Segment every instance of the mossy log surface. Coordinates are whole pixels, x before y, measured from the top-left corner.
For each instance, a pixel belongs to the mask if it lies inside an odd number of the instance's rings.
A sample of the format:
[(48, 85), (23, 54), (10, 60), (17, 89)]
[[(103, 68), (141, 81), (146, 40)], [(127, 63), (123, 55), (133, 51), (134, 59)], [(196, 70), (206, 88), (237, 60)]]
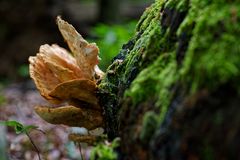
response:
[(105, 128), (110, 140), (120, 136), (119, 159), (219, 159), (240, 159), (240, 84), (240, 0), (158, 0), (146, 10), (137, 24), (135, 36), (125, 45), (109, 67), (105, 76), (99, 85), (100, 89), (99, 93), (100, 103), (104, 110)]

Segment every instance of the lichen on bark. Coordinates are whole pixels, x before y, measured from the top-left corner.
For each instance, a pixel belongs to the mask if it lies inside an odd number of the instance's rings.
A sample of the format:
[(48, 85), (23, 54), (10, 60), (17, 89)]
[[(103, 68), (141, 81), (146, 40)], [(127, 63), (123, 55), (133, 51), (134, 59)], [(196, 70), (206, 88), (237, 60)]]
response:
[(193, 158), (200, 159), (236, 158), (240, 156), (236, 148), (239, 148), (240, 141), (238, 137), (240, 130), (238, 114), (240, 113), (239, 102), (240, 52), (239, 42), (240, 32), (240, 4), (238, 0), (211, 0), (157, 0), (153, 5), (146, 9), (137, 26), (135, 35), (122, 49), (109, 68), (100, 85), (99, 97), (101, 105), (104, 109), (104, 113), (107, 133), (111, 139), (117, 136), (121, 137), (120, 150), (123, 159), (189, 159)]

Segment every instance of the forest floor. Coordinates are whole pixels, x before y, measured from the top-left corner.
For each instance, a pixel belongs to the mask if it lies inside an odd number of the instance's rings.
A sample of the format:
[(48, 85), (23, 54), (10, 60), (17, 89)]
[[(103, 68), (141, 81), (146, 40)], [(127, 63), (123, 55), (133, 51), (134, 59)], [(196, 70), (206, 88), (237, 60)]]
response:
[[(38, 91), (34, 87), (32, 81), (28, 81), (23, 83), (9, 85), (1, 89), (0, 95), (4, 98), (4, 102), (0, 105), (0, 121), (13, 120), (17, 121), (25, 125), (33, 125), (38, 126), (40, 130), (44, 131), (46, 133), (43, 133), (37, 130), (30, 131), (30, 136), (40, 151), (41, 156), (43, 160), (76, 160), (80, 159), (80, 155), (79, 150), (73, 143), (68, 140), (68, 128), (65, 126), (56, 125), (52, 125), (42, 120), (34, 111), (34, 106), (48, 104), (40, 95)], [(5, 147), (7, 155), (11, 160), (18, 160), (22, 159), (27, 160), (38, 160), (37, 153), (28, 138), (25, 134), (16, 134), (13, 128), (6, 127), (0, 126), (0, 136), (5, 136), (6, 147)], [(86, 146), (82, 148), (83, 152), (83, 156), (89, 160), (90, 148)]]

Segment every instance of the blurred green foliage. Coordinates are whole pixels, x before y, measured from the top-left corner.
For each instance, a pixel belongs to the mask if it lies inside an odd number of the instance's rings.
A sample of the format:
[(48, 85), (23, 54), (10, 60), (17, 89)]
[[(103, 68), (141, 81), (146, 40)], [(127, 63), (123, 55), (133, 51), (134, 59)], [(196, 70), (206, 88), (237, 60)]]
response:
[(1, 92), (3, 88), (3, 85), (0, 81), (0, 105), (4, 104), (4, 102), (5, 104), (7, 100), (6, 99), (6, 98)]
[(6, 104), (6, 100), (5, 95), (4, 97), (1, 93), (0, 96), (0, 105), (4, 104), (5, 102)]
[(113, 160), (117, 159), (117, 153), (113, 150), (119, 146), (120, 140), (119, 138), (115, 138), (110, 145), (105, 145), (107, 144), (100, 143), (92, 149), (90, 157), (90, 160), (96, 160), (94, 159), (103, 160)]
[(25, 77), (29, 77), (29, 65), (28, 64), (24, 64), (22, 65), (18, 68), (17, 72), (19, 76), (24, 78)]
[(95, 27), (92, 29), (92, 33), (91, 34), (95, 37), (97, 37), (97, 39), (93, 41), (98, 45), (98, 46), (100, 50), (100, 55), (101, 60), (99, 66), (104, 72), (111, 62), (111, 61), (119, 52), (123, 44), (127, 42), (133, 34), (135, 29), (136, 23), (136, 21), (132, 21), (121, 25), (111, 25), (99, 24)]

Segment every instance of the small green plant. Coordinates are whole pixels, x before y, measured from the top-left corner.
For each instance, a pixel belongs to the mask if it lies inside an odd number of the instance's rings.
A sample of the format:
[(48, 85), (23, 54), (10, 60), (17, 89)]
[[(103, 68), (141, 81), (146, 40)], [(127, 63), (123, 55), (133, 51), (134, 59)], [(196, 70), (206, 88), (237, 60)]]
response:
[(0, 124), (11, 127), (15, 128), (14, 129), (16, 134), (27, 133), (31, 131), (29, 130), (36, 129), (39, 127), (32, 125), (24, 125), (16, 121), (1, 121)]
[(100, 143), (96, 146), (95, 146), (91, 152), (90, 159), (91, 160), (96, 160), (94, 159), (103, 160), (113, 160), (117, 159), (117, 153), (113, 150), (119, 146), (119, 142), (120, 140), (121, 139), (117, 138), (115, 139), (114, 139), (112, 143), (108, 145), (106, 144)]
[(39, 130), (37, 126), (31, 125), (24, 125), (16, 121), (10, 120), (12, 121), (1, 121), (0, 124), (3, 125), (10, 127), (13, 127), (15, 131), (16, 134), (26, 134), (29, 139), (31, 143), (35, 149), (38, 155), (39, 160), (41, 160), (40, 155), (39, 149), (37, 147), (34, 143), (32, 139), (29, 134), (31, 130), (37, 129), (38, 130), (44, 133), (43, 131)]
[(113, 25), (99, 24), (95, 27), (94, 27), (92, 31), (92, 35), (98, 39), (94, 40), (96, 39), (92, 40), (97, 43), (100, 50), (100, 53), (101, 61), (99, 65), (102, 70), (106, 70), (106, 69), (109, 65), (110, 64), (112, 59), (117, 55), (120, 50), (122, 45), (128, 41), (132, 35), (133, 35), (136, 24), (135, 20), (130, 22), (125, 24), (119, 25)]

